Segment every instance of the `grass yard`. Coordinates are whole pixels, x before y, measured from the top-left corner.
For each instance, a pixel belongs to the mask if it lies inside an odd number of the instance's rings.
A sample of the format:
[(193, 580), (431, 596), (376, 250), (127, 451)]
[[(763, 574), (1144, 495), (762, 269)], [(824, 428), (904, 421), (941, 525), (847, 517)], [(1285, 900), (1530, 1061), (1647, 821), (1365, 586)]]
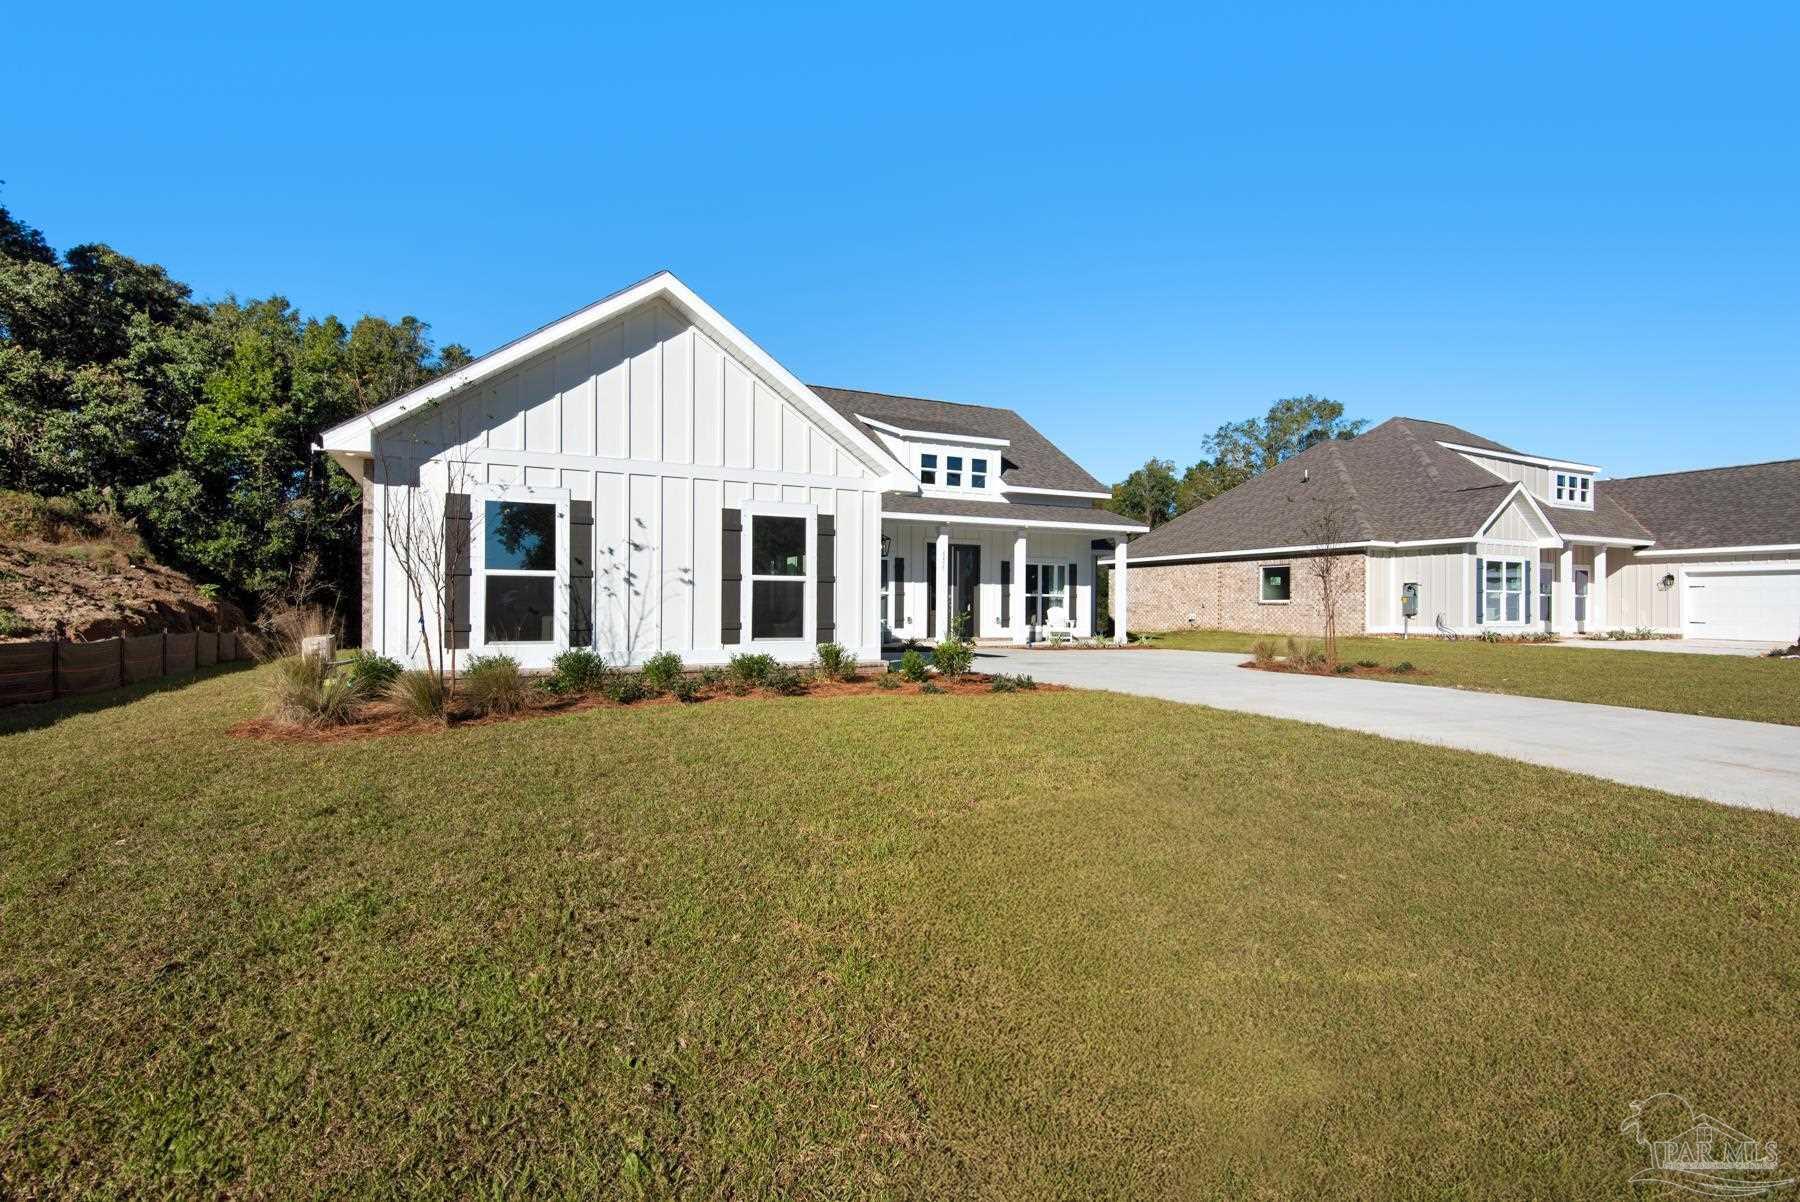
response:
[[(615, 710), (345, 744), (275, 744), (224, 737), (258, 707), (261, 671), (226, 673), (120, 705), (0, 712), (0, 1196), (97, 1193), (442, 1195), (522, 1193), (718, 1196), (1619, 1196), (1645, 1158), (1617, 1129), (1632, 1099), (1669, 1089), (1756, 1137), (1800, 1146), (1800, 824), (1447, 750), (1148, 700), (1083, 693), (771, 700)], [(1606, 673), (1599, 654), (1480, 647), (1477, 651)]]
[[(1430, 685), (1794, 725), (1800, 725), (1800, 662), (1750, 657), (1591, 649), (1460, 640), (1347, 637), (1340, 639), (1340, 660), (1372, 659), (1387, 667), (1407, 659), (1428, 675), (1408, 677), (1405, 683)], [(1248, 653), (1262, 635), (1216, 630), (1181, 630), (1155, 636), (1156, 646), (1169, 649)]]

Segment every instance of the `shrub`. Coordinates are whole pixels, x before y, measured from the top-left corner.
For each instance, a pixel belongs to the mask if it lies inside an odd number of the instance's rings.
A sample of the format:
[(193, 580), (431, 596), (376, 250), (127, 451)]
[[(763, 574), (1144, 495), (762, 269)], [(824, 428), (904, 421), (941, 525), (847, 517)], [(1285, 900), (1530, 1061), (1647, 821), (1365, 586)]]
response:
[(771, 671), (778, 667), (772, 655), (763, 654), (739, 653), (731, 656), (727, 670), (732, 680), (736, 683), (751, 687), (762, 685)]
[(1028, 675), (1012, 675), (998, 674), (990, 679), (990, 691), (1000, 693), (1034, 690), (1037, 686), (1035, 679)]
[(727, 674), (724, 669), (715, 666), (703, 669), (699, 675), (700, 684), (707, 687), (716, 687), (723, 683), (726, 679)]
[(1355, 662), (1359, 668), (1372, 669), (1379, 667), (1378, 661), (1370, 659), (1362, 659)]
[(877, 677), (875, 682), (878, 688), (889, 690), (900, 688), (901, 678), (897, 672), (887, 672)]
[(823, 678), (833, 680), (851, 680), (857, 675), (857, 663), (854, 655), (841, 645), (834, 642), (818, 644), (816, 671)]
[(692, 703), (700, 700), (701, 690), (701, 682), (696, 678), (686, 674), (676, 676), (669, 686), (669, 691), (679, 701), (685, 703)]
[(10, 637), (29, 632), (31, 626), (14, 611), (8, 608), (0, 607), (0, 638)]
[(974, 656), (973, 644), (959, 638), (950, 638), (940, 642), (933, 650), (932, 661), (942, 675), (951, 678), (960, 677), (971, 669)]
[(473, 657), (462, 670), (461, 679), (463, 690), (470, 702), (480, 713), (488, 715), (503, 715), (515, 713), (526, 705), (528, 691), (527, 684), (517, 661), (509, 656), (501, 654)]
[(782, 695), (796, 695), (804, 693), (806, 689), (806, 682), (800, 673), (784, 665), (777, 665), (770, 668), (764, 676), (763, 687)]
[(604, 658), (592, 650), (574, 647), (557, 655), (552, 662), (552, 675), (549, 683), (553, 691), (576, 694), (599, 692), (605, 687), (607, 670)]
[(646, 660), (641, 670), (642, 679), (646, 689), (653, 693), (670, 692), (675, 681), (684, 675), (685, 669), (680, 656), (672, 651), (665, 651), (652, 656)]
[(1326, 662), (1323, 650), (1309, 640), (1302, 640), (1290, 636), (1286, 642), (1287, 656), (1290, 665), (1307, 669), (1315, 669), (1323, 666)]
[(909, 649), (903, 654), (898, 663), (898, 671), (907, 681), (922, 682), (928, 677), (928, 668), (924, 657), (917, 649)]
[(339, 725), (353, 720), (358, 707), (367, 694), (361, 683), (348, 671), (340, 671), (319, 657), (295, 657), (278, 660), (271, 681), (271, 707), (275, 716), (284, 721), (305, 725)]
[(1393, 670), (1398, 673), (1409, 673), (1415, 670), (1415, 667), (1411, 661), (1403, 660), (1396, 664)]
[(361, 649), (352, 652), (347, 665), (348, 674), (355, 680), (366, 694), (373, 695), (383, 692), (402, 672), (402, 665), (394, 659)]
[(1337, 674), (1347, 674), (1354, 671), (1354, 665), (1340, 662), (1332, 666), (1332, 671)]
[(607, 698), (619, 704), (628, 705), (644, 699), (648, 694), (640, 676), (635, 673), (616, 673), (609, 679), (606, 689)]
[(1256, 662), (1265, 665), (1271, 663), (1279, 656), (1281, 644), (1276, 640), (1271, 638), (1260, 638), (1253, 644), (1252, 653)]
[(920, 692), (930, 694), (941, 694), (945, 692), (936, 682), (928, 680), (921, 686)]
[(408, 670), (400, 673), (389, 685), (384, 694), (387, 699), (402, 711), (419, 720), (441, 720), (446, 714), (447, 692), (440, 677), (430, 671)]

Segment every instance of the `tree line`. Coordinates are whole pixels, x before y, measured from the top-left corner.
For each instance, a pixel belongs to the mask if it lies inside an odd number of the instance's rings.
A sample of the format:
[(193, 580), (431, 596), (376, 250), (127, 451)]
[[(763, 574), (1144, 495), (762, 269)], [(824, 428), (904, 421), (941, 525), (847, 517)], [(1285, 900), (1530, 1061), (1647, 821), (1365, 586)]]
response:
[(1177, 475), (1175, 461), (1153, 457), (1113, 487), (1105, 508), (1142, 521), (1154, 528), (1324, 440), (1353, 438), (1368, 426), (1368, 420), (1346, 420), (1342, 403), (1309, 394), (1275, 401), (1264, 416), (1221, 425), (1202, 441), (1206, 455)]
[(396, 322), (366, 315), (349, 324), (334, 316), (304, 316), (282, 296), (201, 303), (160, 265), (138, 261), (102, 243), (82, 244), (58, 254), (38, 231), (0, 207), (0, 488), (73, 498), (87, 508), (131, 517), (159, 559), (246, 597), (285, 587), (301, 569), (335, 585), (356, 579), (359, 491), (354, 481), (313, 447), (316, 433), (471, 360), (461, 345), (433, 346), (426, 323), (409, 315)]

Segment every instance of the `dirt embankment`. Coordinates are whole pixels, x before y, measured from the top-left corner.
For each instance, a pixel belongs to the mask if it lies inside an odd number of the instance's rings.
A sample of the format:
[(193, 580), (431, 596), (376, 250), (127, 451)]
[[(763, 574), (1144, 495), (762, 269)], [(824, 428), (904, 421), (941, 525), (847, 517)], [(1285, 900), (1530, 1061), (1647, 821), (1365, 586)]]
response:
[(209, 598), (198, 584), (181, 572), (155, 563), (132, 527), (113, 518), (86, 514), (61, 499), (0, 493), (0, 639), (60, 637), (79, 642), (121, 635), (241, 626), (245, 615), (233, 604)]

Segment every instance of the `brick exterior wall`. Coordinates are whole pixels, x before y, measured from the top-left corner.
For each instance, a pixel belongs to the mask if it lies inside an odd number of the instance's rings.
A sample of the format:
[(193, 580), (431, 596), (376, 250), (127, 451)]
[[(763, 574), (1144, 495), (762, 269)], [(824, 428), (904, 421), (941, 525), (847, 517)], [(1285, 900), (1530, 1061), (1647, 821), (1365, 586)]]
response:
[[(1323, 631), (1323, 610), (1313, 556), (1290, 556), (1265, 559), (1129, 566), (1129, 629), (1147, 632), (1192, 628), (1319, 636)], [(1361, 634), (1365, 627), (1365, 554), (1350, 553), (1336, 556), (1338, 589), (1337, 622), (1339, 634)], [(1286, 604), (1260, 603), (1261, 566), (1289, 564), (1291, 600)]]

